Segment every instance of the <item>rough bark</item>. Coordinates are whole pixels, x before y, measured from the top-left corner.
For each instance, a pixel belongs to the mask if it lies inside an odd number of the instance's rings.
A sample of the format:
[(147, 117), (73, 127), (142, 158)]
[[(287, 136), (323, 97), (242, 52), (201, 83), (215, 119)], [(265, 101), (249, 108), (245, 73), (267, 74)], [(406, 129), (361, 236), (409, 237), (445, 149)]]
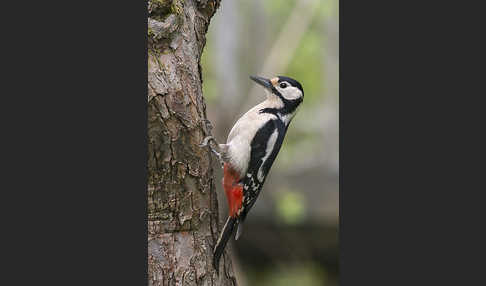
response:
[(207, 148), (201, 148), (197, 145), (212, 131), (206, 119), (206, 110), (202, 92), (202, 84), (200, 60), (209, 23), (221, 0), (149, 0), (148, 5), (148, 148), (148, 277), (149, 285), (237, 285), (230, 259), (226, 254), (222, 260), (218, 275), (212, 265), (212, 251), (220, 228), (212, 165), (212, 158)]

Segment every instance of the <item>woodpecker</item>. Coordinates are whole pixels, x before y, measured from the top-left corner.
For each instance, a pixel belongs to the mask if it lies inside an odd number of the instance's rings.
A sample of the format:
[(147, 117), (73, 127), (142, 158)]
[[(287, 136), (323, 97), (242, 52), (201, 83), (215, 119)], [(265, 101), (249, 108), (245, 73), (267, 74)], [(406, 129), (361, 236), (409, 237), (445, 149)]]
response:
[(249, 76), (254, 81), (265, 88), (266, 100), (253, 107), (240, 118), (232, 128), (228, 136), (226, 144), (217, 144), (216, 140), (211, 136), (206, 137), (200, 146), (207, 146), (210, 140), (216, 142), (219, 152), (209, 144), (209, 148), (217, 155), (223, 165), (223, 186), (229, 206), (229, 215), (214, 249), (213, 265), (215, 269), (219, 270), (219, 261), (227, 243), (236, 228), (235, 241), (241, 236), (243, 223), (248, 213), (256, 201), (261, 191), (266, 178), (275, 159), (281, 147), (287, 130), (291, 121), (295, 115), (299, 106), (303, 102), (304, 92), (301, 84), (294, 79), (284, 76), (279, 76), (269, 79), (257, 76)]

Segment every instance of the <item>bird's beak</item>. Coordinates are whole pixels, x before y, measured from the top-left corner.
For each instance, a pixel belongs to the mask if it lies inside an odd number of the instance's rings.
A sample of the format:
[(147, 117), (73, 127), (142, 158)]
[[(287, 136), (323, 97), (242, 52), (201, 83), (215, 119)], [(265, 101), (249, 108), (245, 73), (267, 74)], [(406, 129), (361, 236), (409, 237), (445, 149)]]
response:
[(268, 79), (262, 77), (256, 76), (250, 76), (251, 79), (260, 85), (268, 89), (272, 89), (273, 86), (271, 81)]

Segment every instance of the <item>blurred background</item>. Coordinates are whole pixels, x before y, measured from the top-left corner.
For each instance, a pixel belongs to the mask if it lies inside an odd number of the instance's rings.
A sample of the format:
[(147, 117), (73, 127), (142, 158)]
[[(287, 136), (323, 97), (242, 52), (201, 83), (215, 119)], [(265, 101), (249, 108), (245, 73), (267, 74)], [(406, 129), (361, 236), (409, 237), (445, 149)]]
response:
[[(339, 38), (338, 23), (338, 0), (249, 0), (241, 1), (225, 0), (213, 18), (209, 27), (206, 46), (202, 57), (203, 89), (207, 107), (207, 115), (213, 126), (213, 134), (219, 142), (226, 142), (226, 137), (236, 120), (250, 108), (265, 99), (264, 90), (249, 79), (249, 75), (258, 75), (270, 78), (279, 75), (286, 75), (296, 79), (303, 85), (305, 96), (303, 104), (290, 126), (281, 150), (264, 185), (262, 193), (246, 220), (243, 234), (236, 244), (233, 239), (228, 246), (232, 251), (234, 269), (240, 285), (297, 285), (308, 286), (319, 285), (334, 286), (339, 284), (338, 255), (339, 176), (338, 73)], [(217, 187), (220, 211), (223, 220), (227, 213), (227, 205), (221, 185), (218, 180)], [(222, 178), (221, 170), (215, 164), (216, 178)]]

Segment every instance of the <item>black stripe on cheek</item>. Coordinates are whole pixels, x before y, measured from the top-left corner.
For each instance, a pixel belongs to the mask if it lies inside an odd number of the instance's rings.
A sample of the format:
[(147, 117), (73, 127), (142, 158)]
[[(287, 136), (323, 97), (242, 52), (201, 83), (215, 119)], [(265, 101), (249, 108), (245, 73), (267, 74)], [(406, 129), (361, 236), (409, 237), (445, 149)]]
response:
[(285, 115), (289, 114), (294, 112), (301, 103), (302, 102), (302, 98), (298, 98), (300, 99), (292, 100), (287, 100), (283, 99), (284, 105), (282, 108), (265, 108), (260, 110), (259, 112), (262, 113), (268, 113), (273, 114), (278, 116), (278, 114)]

